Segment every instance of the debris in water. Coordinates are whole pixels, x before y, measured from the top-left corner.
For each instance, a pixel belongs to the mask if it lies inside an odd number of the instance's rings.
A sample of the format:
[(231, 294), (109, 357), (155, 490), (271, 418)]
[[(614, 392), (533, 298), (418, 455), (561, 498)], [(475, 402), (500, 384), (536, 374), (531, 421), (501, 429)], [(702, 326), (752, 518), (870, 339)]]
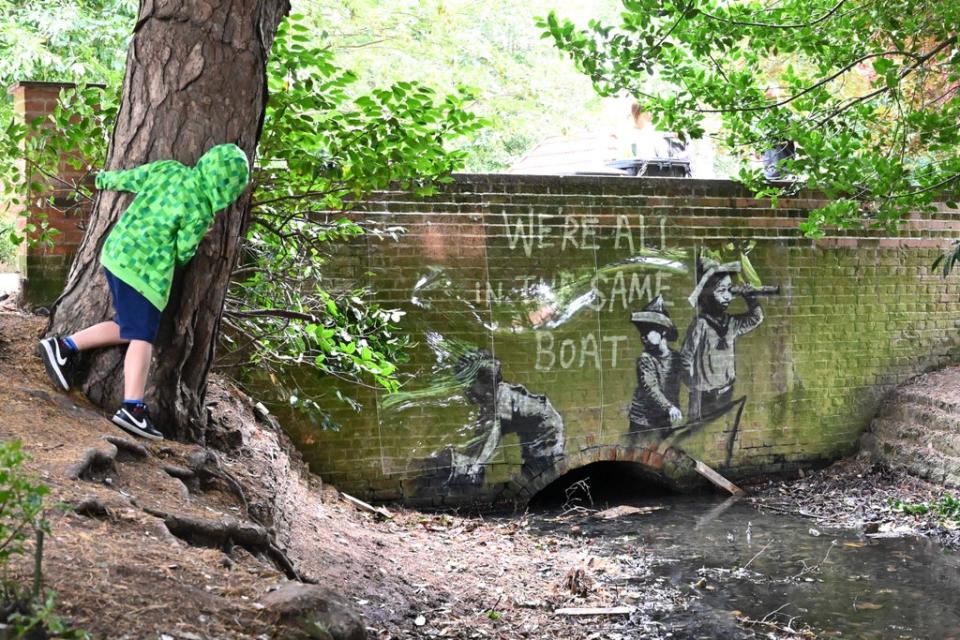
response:
[(579, 608), (566, 608), (556, 609), (554, 612), (555, 615), (580, 616), (611, 615), (628, 615), (634, 612), (637, 608), (628, 606), (619, 606), (617, 607), (601, 607)]
[(626, 516), (635, 515), (645, 515), (667, 508), (663, 506), (636, 507), (625, 505), (614, 507), (595, 513), (591, 516), (597, 519), (610, 520)]

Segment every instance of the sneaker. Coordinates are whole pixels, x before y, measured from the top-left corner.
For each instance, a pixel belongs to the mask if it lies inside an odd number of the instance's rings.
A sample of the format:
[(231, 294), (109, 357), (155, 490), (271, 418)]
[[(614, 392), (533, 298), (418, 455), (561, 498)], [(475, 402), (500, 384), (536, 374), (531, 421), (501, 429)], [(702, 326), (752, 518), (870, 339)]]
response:
[(163, 434), (155, 428), (151, 420), (146, 406), (141, 405), (133, 408), (130, 408), (126, 406), (122, 407), (116, 412), (112, 418), (112, 422), (126, 431), (135, 435), (146, 438), (156, 440), (164, 440)]
[(76, 367), (77, 354), (61, 345), (59, 338), (55, 337), (50, 337), (40, 341), (39, 346), (40, 355), (43, 360), (47, 374), (53, 382), (65, 392), (69, 392)]

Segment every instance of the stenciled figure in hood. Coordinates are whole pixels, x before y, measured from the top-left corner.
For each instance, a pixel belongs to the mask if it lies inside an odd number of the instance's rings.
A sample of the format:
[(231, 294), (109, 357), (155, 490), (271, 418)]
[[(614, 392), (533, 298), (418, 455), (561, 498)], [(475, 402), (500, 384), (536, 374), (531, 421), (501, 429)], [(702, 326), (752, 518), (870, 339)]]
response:
[(473, 424), (474, 437), (460, 447), (449, 446), (418, 463), (423, 486), (435, 485), (435, 478), (442, 477), (442, 485), (478, 485), (483, 483), (486, 468), (501, 445), (503, 436), (513, 433), (518, 436), (524, 473), (535, 476), (550, 466), (564, 453), (564, 420), (546, 396), (532, 393), (522, 385), (505, 382), (502, 378), (500, 361), (485, 349), (477, 349), (460, 357), (455, 367), (454, 376), (465, 385), (464, 394), (468, 401), (478, 407), (479, 414)]
[(532, 393), (522, 385), (502, 381), (501, 362), (482, 348), (459, 362), (457, 376), (467, 382), (466, 397), (480, 408), (480, 415), (476, 423), (474, 438), (453, 456), (452, 478), (460, 477), (475, 483), (482, 482), (484, 468), (493, 456), (503, 436), (510, 433), (516, 433), (520, 442), (523, 463), (528, 473), (539, 471), (552, 464), (553, 460), (562, 455), (564, 443), (564, 427), (562, 418), (546, 396)]

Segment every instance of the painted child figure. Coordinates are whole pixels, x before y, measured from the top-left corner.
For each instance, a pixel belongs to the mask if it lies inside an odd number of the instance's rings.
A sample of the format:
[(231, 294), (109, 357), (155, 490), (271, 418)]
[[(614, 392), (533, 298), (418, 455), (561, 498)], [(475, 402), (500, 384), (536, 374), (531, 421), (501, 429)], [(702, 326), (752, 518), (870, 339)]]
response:
[(635, 439), (650, 431), (665, 435), (673, 424), (677, 424), (683, 419), (679, 404), (680, 382), (682, 367), (680, 354), (669, 347), (668, 343), (677, 339), (678, 332), (665, 307), (662, 296), (658, 296), (641, 311), (632, 313), (631, 320), (641, 334), (644, 350), (636, 361), (637, 385), (628, 411), (630, 436)]
[(235, 144), (222, 144), (208, 150), (193, 169), (173, 160), (158, 161), (127, 170), (101, 172), (96, 177), (96, 188), (103, 190), (125, 191), (138, 194), (108, 236), (101, 253), (101, 261), (111, 293), (114, 318), (65, 337), (52, 336), (41, 341), (39, 350), (47, 371), (54, 384), (66, 391), (70, 390), (80, 351), (127, 344), (124, 362), (124, 402), (111, 419), (113, 423), (136, 435), (152, 439), (162, 439), (163, 435), (152, 423), (144, 398), (146, 383), (161, 315), (168, 302), (175, 266), (184, 264), (192, 258), (213, 220), (214, 214), (232, 204), (246, 188), (249, 172), (247, 157)]
[(737, 338), (754, 330), (763, 322), (764, 316), (757, 297), (748, 292), (742, 294), (747, 306), (747, 313), (729, 314), (727, 310), (734, 297), (731, 274), (739, 273), (742, 267), (739, 262), (721, 264), (709, 258), (701, 257), (697, 264), (698, 284), (689, 298), (690, 305), (695, 307), (697, 315), (689, 327), (681, 351), (685, 373), (685, 382), (689, 389), (688, 417), (690, 421), (706, 419), (728, 410), (733, 402), (734, 386), (736, 376), (735, 345)]

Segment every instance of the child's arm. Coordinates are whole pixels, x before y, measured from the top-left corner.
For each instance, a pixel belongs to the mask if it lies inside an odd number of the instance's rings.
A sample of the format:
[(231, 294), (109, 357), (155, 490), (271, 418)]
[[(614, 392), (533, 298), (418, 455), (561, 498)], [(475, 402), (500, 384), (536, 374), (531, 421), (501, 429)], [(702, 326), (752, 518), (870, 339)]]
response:
[(95, 183), (98, 190), (108, 190), (134, 192), (135, 194), (141, 188), (146, 177), (149, 172), (150, 164), (146, 164), (128, 170), (106, 171), (101, 172), (96, 175)]
[(210, 219), (200, 216), (195, 216), (185, 221), (185, 224), (178, 229), (176, 240), (176, 254), (178, 264), (183, 264), (189, 261), (194, 255), (199, 245), (206, 233), (210, 225)]

